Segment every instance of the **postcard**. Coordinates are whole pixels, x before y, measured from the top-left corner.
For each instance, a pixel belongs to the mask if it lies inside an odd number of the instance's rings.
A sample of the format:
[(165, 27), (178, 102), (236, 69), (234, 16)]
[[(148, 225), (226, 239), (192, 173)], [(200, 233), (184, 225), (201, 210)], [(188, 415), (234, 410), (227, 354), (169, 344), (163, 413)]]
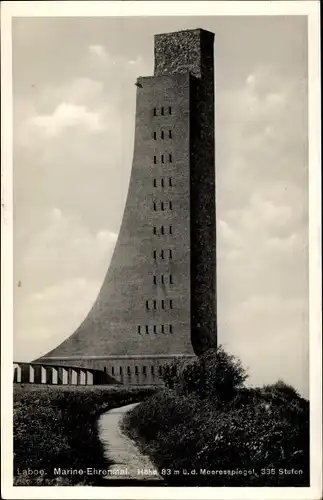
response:
[(2, 188), (3, 429), (2, 484), (4, 499), (59, 498), (174, 498), (319, 499), (321, 494), (321, 381), (320, 336), (321, 285), (320, 237), (319, 2), (66, 2), (4, 2), (2, 12)]

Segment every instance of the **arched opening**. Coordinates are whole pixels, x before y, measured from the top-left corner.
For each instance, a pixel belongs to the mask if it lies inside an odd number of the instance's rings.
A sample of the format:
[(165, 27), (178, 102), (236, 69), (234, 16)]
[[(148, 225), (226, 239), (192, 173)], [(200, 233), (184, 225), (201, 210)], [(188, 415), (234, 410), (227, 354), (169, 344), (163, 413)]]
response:
[(14, 364), (14, 382), (17, 383), (21, 383), (21, 379), (22, 377), (21, 372), (21, 368), (18, 364)]

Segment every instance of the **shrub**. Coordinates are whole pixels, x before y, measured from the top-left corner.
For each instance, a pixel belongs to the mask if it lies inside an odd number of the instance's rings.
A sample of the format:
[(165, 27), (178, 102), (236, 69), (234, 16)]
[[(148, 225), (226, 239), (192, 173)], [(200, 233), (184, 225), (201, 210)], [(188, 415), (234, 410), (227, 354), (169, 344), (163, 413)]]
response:
[(161, 391), (145, 401), (126, 414), (123, 423), (124, 429), (127, 429), (127, 433), (133, 429), (132, 437), (138, 437), (142, 443), (149, 442), (159, 439), (160, 435), (167, 434), (173, 427), (183, 422), (187, 416), (193, 411), (201, 406), (201, 401), (183, 396), (179, 395), (173, 391), (166, 389), (165, 391)]
[[(123, 425), (127, 432), (151, 458), (160, 471), (169, 469), (178, 470), (181, 474), (164, 477), (169, 484), (180, 485), (223, 486), (295, 486), (308, 484), (308, 406), (300, 399), (287, 406), (279, 404), (273, 400), (263, 399), (259, 391), (246, 389), (244, 396), (248, 398), (249, 403), (238, 406), (236, 401), (220, 409), (214, 407), (212, 402), (193, 396), (183, 396), (169, 390), (158, 394), (139, 405), (126, 415)], [(298, 476), (279, 474), (278, 469), (300, 469), (304, 472)], [(222, 471), (223, 475), (204, 475), (200, 473), (204, 470)], [(272, 475), (262, 475), (262, 469), (276, 469)], [(196, 475), (189, 476), (181, 473), (186, 471), (196, 470)], [(228, 471), (235, 472), (229, 475)]]
[[(154, 389), (143, 388), (101, 387), (77, 387), (31, 386), (22, 388), (15, 386), (14, 397), (14, 470), (16, 475), (15, 480), (15, 485), (47, 485), (84, 484), (82, 477), (74, 476), (63, 478), (54, 475), (54, 467), (80, 469), (86, 469), (87, 467), (106, 468), (112, 463), (105, 460), (102, 446), (98, 437), (97, 424), (98, 415), (103, 412), (115, 407), (141, 401), (153, 393)], [(17, 476), (17, 472), (27, 468), (36, 469), (42, 469), (46, 472), (46, 476), (34, 477)], [(98, 480), (93, 476), (85, 479), (88, 484)]]
[[(232, 356), (227, 355), (221, 348), (216, 351), (209, 351), (192, 363), (182, 362), (169, 364), (164, 373), (165, 390), (143, 402), (126, 415), (123, 424), (126, 433), (136, 440), (144, 452), (148, 454), (161, 472), (166, 471), (165, 479), (169, 484), (187, 486), (309, 486), (309, 404), (292, 387), (281, 381), (259, 388), (248, 388), (243, 385), (247, 375), (240, 362)], [(298, 475), (284, 473), (284, 469), (293, 469), (301, 471)], [(179, 473), (167, 475), (168, 468)], [(186, 472), (194, 470), (193, 475)], [(202, 473), (210, 470), (210, 474)]]
[(195, 362), (188, 361), (184, 358), (179, 357), (168, 363), (163, 366), (162, 376), (161, 376), (164, 382), (166, 387), (170, 389), (177, 389), (179, 392), (182, 388), (183, 380), (183, 372)]
[(216, 349), (210, 349), (201, 356), (192, 362), (176, 361), (165, 367), (163, 374), (163, 380), (168, 388), (173, 389), (182, 394), (194, 394), (203, 399), (210, 399), (215, 404), (228, 402), (236, 396), (237, 392), (243, 385), (247, 377), (247, 373), (242, 366), (240, 360), (233, 356), (226, 353), (221, 346)]

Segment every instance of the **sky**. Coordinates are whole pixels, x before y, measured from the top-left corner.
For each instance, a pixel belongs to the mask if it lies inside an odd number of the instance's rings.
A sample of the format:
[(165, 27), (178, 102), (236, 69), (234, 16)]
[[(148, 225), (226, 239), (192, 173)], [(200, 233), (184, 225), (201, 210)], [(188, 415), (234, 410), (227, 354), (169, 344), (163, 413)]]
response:
[(295, 16), (229, 17), (206, 17), (72, 18), (17, 18), (13, 20), (14, 188), (14, 356), (16, 361), (30, 361), (52, 349), (71, 334), (85, 317), (95, 300), (106, 273), (119, 231), (129, 183), (133, 150), (136, 77), (153, 75), (153, 34), (193, 28), (203, 28), (215, 33), (216, 100), (217, 301), (219, 342), (228, 351), (238, 356), (248, 371), (250, 383), (262, 385), (282, 379), (308, 396), (308, 178), (307, 73), (307, 18)]

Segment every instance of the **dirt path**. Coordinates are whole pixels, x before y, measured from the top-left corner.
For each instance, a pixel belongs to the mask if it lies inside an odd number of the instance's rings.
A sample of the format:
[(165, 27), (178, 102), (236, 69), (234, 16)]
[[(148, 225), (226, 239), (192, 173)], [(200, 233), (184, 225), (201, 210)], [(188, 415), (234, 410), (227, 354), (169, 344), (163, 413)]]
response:
[(110, 474), (105, 478), (110, 479), (129, 479), (141, 481), (146, 480), (148, 481), (161, 480), (161, 478), (158, 474), (156, 468), (151, 462), (148, 456), (142, 454), (133, 441), (124, 434), (120, 429), (120, 425), (125, 413), (135, 407), (137, 403), (110, 410), (101, 416), (98, 423), (99, 435), (105, 451), (106, 458), (112, 460), (115, 464), (109, 467)]

